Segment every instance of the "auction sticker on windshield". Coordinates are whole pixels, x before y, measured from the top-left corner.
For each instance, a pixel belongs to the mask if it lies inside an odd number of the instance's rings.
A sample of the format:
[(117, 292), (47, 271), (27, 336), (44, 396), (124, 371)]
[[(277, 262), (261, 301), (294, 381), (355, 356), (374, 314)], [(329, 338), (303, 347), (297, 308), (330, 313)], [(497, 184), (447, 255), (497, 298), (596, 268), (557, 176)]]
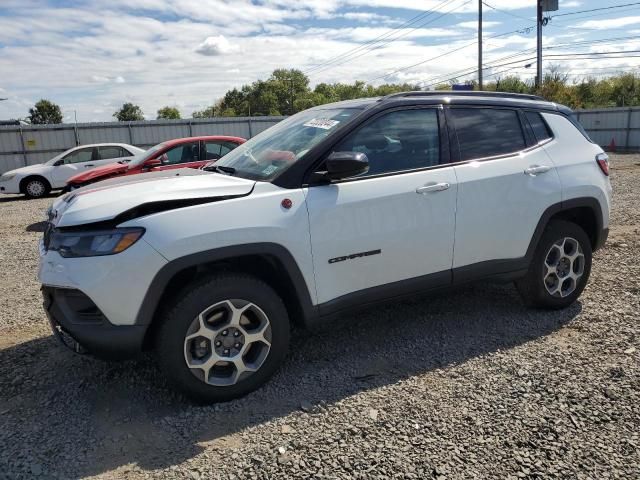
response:
[(313, 119), (308, 122), (303, 124), (304, 126), (318, 128), (327, 130), (332, 128), (341, 122), (340, 121), (328, 119), (319, 118), (317, 119)]

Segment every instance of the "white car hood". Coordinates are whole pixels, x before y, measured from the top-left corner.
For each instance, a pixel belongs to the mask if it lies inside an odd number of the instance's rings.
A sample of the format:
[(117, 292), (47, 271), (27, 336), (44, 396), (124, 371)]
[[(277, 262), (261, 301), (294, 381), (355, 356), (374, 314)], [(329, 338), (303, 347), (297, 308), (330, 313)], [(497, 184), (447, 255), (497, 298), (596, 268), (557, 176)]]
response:
[(43, 164), (34, 164), (36, 165), (31, 165), (23, 167), (18, 168), (10, 171), (5, 172), (2, 174), (22, 175), (26, 175), (32, 173), (42, 173), (46, 170), (48, 166)]
[(195, 199), (210, 199), (214, 201), (221, 197), (230, 197), (246, 195), (252, 191), (256, 181), (214, 173), (176, 175), (177, 171), (171, 176), (139, 175), (138, 181), (127, 179), (121, 182), (103, 185), (103, 182), (76, 190), (61, 197), (54, 202), (48, 214), (51, 222), (58, 227), (74, 226), (111, 220), (119, 215), (136, 207), (153, 203)]

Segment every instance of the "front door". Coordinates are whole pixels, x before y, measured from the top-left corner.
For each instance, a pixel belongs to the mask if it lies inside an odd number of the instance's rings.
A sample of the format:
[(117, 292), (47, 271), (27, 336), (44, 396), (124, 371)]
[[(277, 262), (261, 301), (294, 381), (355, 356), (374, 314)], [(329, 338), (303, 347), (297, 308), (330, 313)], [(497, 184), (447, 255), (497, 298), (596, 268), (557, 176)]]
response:
[(357, 129), (334, 147), (333, 151), (358, 151), (367, 154), (370, 166), (369, 173), (328, 185), (309, 186), (306, 192), (318, 302), (322, 304), (352, 293), (365, 303), (369, 294), (392, 294), (414, 287), (418, 289), (433, 283), (448, 283), (452, 263), (457, 185), (453, 167), (440, 165), (439, 113), (437, 108), (395, 110), (376, 117)]
[(182, 168), (200, 168), (205, 162), (200, 157), (200, 146), (198, 141), (178, 145), (168, 150), (161, 156), (162, 160), (162, 165), (153, 168), (152, 171), (163, 170), (168, 170)]
[(73, 176), (99, 166), (98, 147), (87, 147), (74, 150), (61, 159), (62, 163), (54, 167), (52, 175), (53, 185), (54, 188), (64, 187), (68, 179)]

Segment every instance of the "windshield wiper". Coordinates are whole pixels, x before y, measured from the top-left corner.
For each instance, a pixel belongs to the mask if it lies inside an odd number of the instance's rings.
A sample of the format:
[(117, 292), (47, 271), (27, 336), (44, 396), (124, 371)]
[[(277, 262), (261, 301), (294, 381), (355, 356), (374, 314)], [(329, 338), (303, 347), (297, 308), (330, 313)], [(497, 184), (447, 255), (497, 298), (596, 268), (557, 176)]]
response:
[(214, 171), (217, 171), (225, 173), (232, 175), (235, 174), (236, 170), (235, 168), (226, 166), (218, 165), (213, 165), (213, 166), (209, 168)]

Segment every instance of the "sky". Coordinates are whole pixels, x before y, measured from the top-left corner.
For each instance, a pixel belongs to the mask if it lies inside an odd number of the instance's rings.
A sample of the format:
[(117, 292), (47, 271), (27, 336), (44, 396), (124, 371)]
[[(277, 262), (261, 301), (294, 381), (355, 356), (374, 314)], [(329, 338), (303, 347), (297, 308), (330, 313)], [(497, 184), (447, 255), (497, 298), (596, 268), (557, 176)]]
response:
[[(297, 68), (308, 74), (312, 86), (322, 82), (352, 82), (359, 79), (370, 83), (414, 82), (427, 89), (441, 80), (476, 78), (478, 1), (469, 0), (0, 0), (0, 99), (0, 119), (24, 118), (35, 101), (45, 97), (61, 105), (66, 122), (108, 121), (124, 101), (140, 105), (147, 119), (155, 119), (157, 110), (166, 105), (177, 107), (184, 118), (218, 100), (229, 89), (266, 78), (276, 68)], [(545, 55), (553, 55), (630, 50), (640, 50), (640, 2), (617, 0), (560, 0), (560, 10), (545, 14), (552, 17), (544, 30)], [(527, 68), (535, 48), (535, 0), (488, 0), (483, 8), (485, 77), (489, 80), (512, 73), (530, 79), (535, 72), (535, 63)], [(588, 73), (598, 76), (639, 69), (640, 58), (619, 54), (617, 58), (545, 58), (544, 67), (553, 65), (577, 80)], [(601, 11), (565, 15), (573, 12), (630, 3), (635, 5)]]

